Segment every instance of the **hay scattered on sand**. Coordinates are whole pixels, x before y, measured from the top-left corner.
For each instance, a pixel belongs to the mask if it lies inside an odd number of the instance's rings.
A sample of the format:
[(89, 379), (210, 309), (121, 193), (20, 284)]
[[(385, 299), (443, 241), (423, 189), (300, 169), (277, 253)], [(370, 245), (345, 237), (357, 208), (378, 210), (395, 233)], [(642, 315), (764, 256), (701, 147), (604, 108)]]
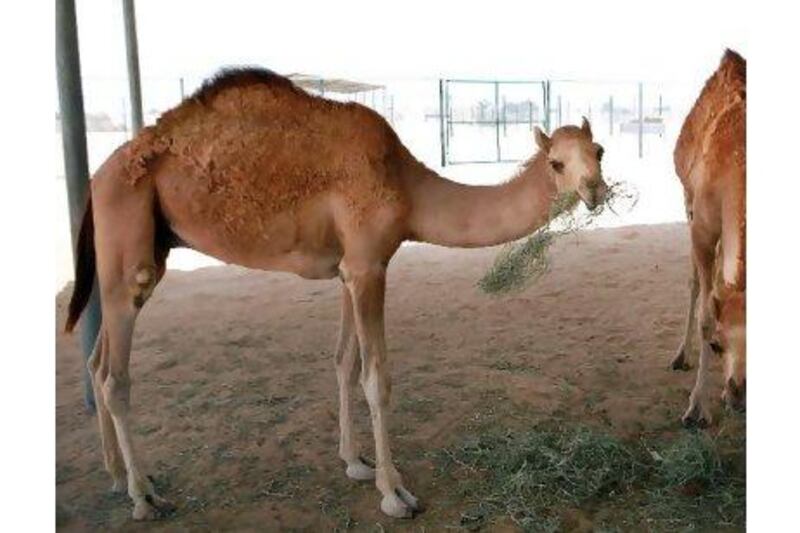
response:
[(548, 250), (559, 237), (588, 228), (607, 209), (616, 214), (620, 211), (631, 211), (638, 201), (638, 193), (629, 185), (624, 182), (615, 182), (610, 184), (604, 203), (591, 212), (575, 213), (580, 200), (576, 192), (562, 194), (553, 202), (547, 223), (525, 239), (510, 243), (503, 248), (490, 269), (478, 282), (478, 286), (486, 293), (495, 294), (507, 293), (520, 290), (534, 282), (547, 272), (550, 264)]
[(551, 421), (522, 431), (489, 427), (449, 447), (434, 453), (439, 474), (456, 480), (458, 493), (466, 495), (468, 504), (463, 510), (457, 527), (470, 530), (491, 529), (497, 525), (511, 522), (523, 531), (570, 531), (569, 524), (564, 521), (570, 509), (580, 509), (590, 516), (598, 531), (641, 530), (645, 523), (651, 531), (700, 531), (739, 530), (745, 523), (746, 482), (744, 439), (739, 437), (711, 437), (702, 433), (682, 434), (670, 441), (625, 440), (596, 429)]

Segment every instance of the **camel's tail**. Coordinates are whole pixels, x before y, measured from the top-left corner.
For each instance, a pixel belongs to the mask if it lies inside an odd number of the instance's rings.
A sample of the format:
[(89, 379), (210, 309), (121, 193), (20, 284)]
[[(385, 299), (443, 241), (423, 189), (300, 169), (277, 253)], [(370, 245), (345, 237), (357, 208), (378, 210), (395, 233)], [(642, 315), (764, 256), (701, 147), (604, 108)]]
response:
[(73, 292), (68, 309), (68, 316), (65, 326), (65, 332), (71, 332), (88, 302), (93, 288), (96, 269), (96, 259), (94, 243), (94, 227), (91, 198), (91, 194), (88, 199), (80, 230), (76, 249), (75, 274), (75, 282)]

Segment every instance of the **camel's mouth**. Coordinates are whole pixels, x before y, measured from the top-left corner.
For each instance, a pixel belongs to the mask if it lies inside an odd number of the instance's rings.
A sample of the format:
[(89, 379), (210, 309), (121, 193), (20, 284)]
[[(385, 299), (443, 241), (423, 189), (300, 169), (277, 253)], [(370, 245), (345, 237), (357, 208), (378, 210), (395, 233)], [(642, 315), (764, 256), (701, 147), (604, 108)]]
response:
[(733, 378), (729, 378), (727, 383), (723, 391), (722, 398), (726, 406), (730, 409), (739, 412), (746, 412), (746, 401), (745, 382), (737, 383)]
[(579, 195), (586, 206), (590, 211), (594, 210), (605, 202), (608, 187), (602, 179), (598, 179), (594, 184), (583, 187), (578, 191)]
[(599, 204), (596, 200), (583, 198), (583, 201), (588, 210), (592, 211), (596, 209), (597, 208)]

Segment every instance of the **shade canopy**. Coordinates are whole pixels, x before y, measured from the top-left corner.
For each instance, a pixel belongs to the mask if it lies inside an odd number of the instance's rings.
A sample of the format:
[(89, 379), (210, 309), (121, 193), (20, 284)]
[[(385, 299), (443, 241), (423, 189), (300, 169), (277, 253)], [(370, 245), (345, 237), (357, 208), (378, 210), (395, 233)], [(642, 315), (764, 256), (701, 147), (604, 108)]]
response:
[(328, 93), (333, 93), (350, 94), (383, 89), (384, 85), (371, 84), (343, 79), (335, 78), (324, 78), (319, 76), (299, 73), (293, 73), (286, 76), (295, 84), (303, 89), (320, 91)]

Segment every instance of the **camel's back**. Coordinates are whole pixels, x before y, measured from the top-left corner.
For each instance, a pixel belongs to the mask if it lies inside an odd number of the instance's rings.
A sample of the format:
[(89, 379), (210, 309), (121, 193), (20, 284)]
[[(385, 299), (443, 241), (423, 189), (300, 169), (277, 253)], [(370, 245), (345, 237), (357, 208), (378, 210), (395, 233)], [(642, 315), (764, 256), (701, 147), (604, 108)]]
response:
[(684, 122), (674, 153), (675, 169), (685, 188), (691, 192), (696, 186), (696, 180), (705, 178), (712, 179), (729, 173), (731, 169), (740, 170), (743, 176), (745, 165), (746, 63), (744, 59), (733, 51), (727, 50), (721, 61), (720, 66), (706, 83), (701, 93)]
[(241, 203), (256, 202), (261, 213), (278, 213), (297, 206), (306, 200), (325, 192), (336, 192), (346, 196), (351, 205), (363, 207), (395, 200), (402, 192), (395, 166), (405, 150), (393, 130), (378, 114), (363, 106), (336, 102), (313, 96), (296, 87), (287, 79), (267, 71), (245, 70), (227, 73), (208, 83), (194, 95), (163, 115), (154, 127), (145, 129), (134, 141), (132, 151), (142, 153), (143, 157), (132, 157), (132, 176), (147, 174), (149, 163), (163, 155), (180, 161), (196, 188), (203, 189), (223, 202)]

